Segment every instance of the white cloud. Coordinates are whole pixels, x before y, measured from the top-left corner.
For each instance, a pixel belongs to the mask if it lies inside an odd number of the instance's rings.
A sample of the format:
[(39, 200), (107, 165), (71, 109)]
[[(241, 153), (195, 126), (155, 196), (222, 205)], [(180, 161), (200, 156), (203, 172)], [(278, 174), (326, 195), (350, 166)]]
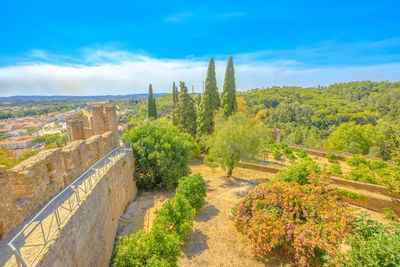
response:
[[(0, 96), (21, 95), (53, 95), (57, 94), (66, 95), (91, 95), (147, 93), (148, 84), (152, 82), (155, 92), (170, 92), (173, 81), (185, 81), (190, 89), (192, 84), (199, 93), (202, 88), (202, 82), (205, 78), (209, 59), (159, 59), (144, 55), (124, 51), (86, 50), (82, 59), (64, 60), (66, 58), (48, 54), (41, 51), (36, 51), (37, 56), (48, 62), (56, 61), (58, 63), (24, 63), (24, 65), (9, 66), (0, 68)], [(291, 85), (306, 86), (327, 85), (338, 82), (343, 82), (359, 80), (382, 80), (397, 81), (400, 76), (400, 63), (378, 64), (364, 66), (330, 67), (306, 67), (297, 61), (289, 60), (262, 61), (250, 59), (254, 56), (236, 55), (234, 59), (237, 85), (238, 90), (248, 90), (253, 88), (277, 85)], [(217, 81), (221, 92), (227, 58), (216, 61)]]

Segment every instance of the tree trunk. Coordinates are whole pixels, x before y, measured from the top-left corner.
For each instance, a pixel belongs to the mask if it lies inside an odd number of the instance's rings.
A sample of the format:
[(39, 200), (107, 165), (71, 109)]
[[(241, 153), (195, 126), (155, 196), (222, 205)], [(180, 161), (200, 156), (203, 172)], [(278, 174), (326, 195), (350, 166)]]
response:
[(229, 168), (228, 171), (228, 177), (231, 177), (232, 176), (233, 168)]

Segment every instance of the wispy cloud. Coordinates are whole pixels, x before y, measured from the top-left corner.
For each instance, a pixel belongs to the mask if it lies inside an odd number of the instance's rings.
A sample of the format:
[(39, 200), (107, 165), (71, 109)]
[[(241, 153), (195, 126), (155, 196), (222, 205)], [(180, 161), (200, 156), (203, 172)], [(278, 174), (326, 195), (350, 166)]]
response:
[(167, 16), (164, 20), (168, 22), (180, 22), (185, 20), (186, 19), (194, 16), (194, 13), (190, 12), (180, 12), (182, 13), (178, 13)]
[[(206, 75), (209, 57), (192, 57), (184, 59), (156, 58), (145, 53), (138, 53), (120, 49), (106, 48), (82, 49), (80, 55), (75, 57), (52, 54), (41, 50), (32, 50), (27, 53), (23, 61), (10, 66), (0, 68), (0, 96), (41, 94), (48, 95), (60, 94), (69, 95), (127, 94), (146, 92), (149, 83), (153, 84), (154, 92), (169, 92), (173, 81), (186, 81), (189, 87), (194, 86), (196, 91), (200, 92)], [(385, 59), (385, 55), (376, 54), (375, 57), (363, 53), (363, 50), (391, 48), (397, 46), (400, 40), (396, 39), (390, 39), (377, 42), (362, 42), (353, 44), (335, 45), (329, 42), (311, 47), (300, 48), (289, 50), (267, 50), (233, 55), (234, 59), (238, 90), (248, 90), (253, 88), (283, 85), (313, 86), (358, 80), (381, 80), (398, 81), (400, 76), (400, 55), (392, 54), (390, 59)], [(222, 90), (226, 61), (229, 55), (215, 55), (218, 86)], [(329, 64), (328, 60), (337, 57), (350, 57), (346, 64)]]

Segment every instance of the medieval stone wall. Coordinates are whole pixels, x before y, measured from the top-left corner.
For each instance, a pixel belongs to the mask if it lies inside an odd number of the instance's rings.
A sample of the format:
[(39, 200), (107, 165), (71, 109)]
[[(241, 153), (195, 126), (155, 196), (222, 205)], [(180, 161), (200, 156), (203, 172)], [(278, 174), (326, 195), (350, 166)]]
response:
[(92, 191), (88, 194), (76, 210), (71, 215), (67, 222), (62, 225), (61, 234), (47, 245), (39, 261), (38, 266), (108, 266), (111, 258), (115, 237), (118, 227), (119, 218), (123, 214), (128, 201), (135, 197), (136, 193), (136, 185), (132, 177), (134, 170), (133, 161), (133, 152), (130, 150), (110, 168), (94, 187)]
[[(5, 238), (11, 230), (30, 216), (70, 183), (82, 174), (91, 166), (112, 150), (119, 146), (119, 139), (117, 133), (117, 121), (114, 106), (96, 106), (92, 108), (94, 129), (87, 127), (88, 123), (81, 119), (73, 118), (68, 119), (68, 130), (69, 136), (72, 141), (64, 147), (55, 149), (45, 150), (32, 157), (18, 165), (8, 170), (4, 169), (0, 170), (0, 239)], [(96, 135), (91, 134), (95, 128)]]

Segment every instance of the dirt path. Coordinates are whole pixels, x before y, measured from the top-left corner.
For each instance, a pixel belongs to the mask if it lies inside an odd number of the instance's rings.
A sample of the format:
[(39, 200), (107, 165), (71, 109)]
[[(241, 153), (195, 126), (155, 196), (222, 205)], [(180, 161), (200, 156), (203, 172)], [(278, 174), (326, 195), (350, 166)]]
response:
[[(178, 266), (263, 266), (265, 265), (254, 260), (250, 253), (250, 245), (247, 239), (236, 230), (233, 221), (230, 217), (232, 207), (257, 184), (273, 177), (273, 174), (252, 170), (239, 168), (234, 170), (233, 177), (229, 178), (225, 177), (226, 173), (220, 169), (213, 170), (203, 165), (199, 161), (191, 164), (192, 173), (200, 172), (207, 183), (207, 190), (206, 205), (198, 213), (195, 218), (193, 230), (186, 240), (182, 248), (183, 256), (178, 262)], [(279, 266), (278, 260), (272, 257), (267, 266)], [(279, 262), (285, 262), (286, 255), (280, 254)]]

